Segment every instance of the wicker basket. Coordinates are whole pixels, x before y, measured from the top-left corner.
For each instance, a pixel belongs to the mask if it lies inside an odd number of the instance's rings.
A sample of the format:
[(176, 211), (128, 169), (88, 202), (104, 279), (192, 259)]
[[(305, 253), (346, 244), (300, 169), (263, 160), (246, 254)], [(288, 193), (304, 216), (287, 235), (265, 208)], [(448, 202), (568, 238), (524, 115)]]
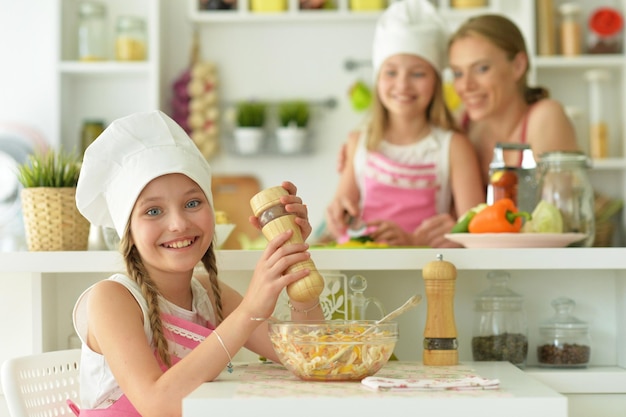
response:
[(90, 224), (80, 213), (76, 207), (75, 198), (76, 188), (70, 187), (53, 188), (49, 187), (22, 188), (21, 194), (22, 208), (28, 248), (31, 251), (74, 251), (87, 250)]

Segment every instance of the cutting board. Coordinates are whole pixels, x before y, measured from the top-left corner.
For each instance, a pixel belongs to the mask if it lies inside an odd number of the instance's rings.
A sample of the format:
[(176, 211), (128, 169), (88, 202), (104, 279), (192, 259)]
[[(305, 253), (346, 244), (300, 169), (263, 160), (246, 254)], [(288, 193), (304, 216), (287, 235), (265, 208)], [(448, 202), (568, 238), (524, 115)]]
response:
[(247, 235), (252, 241), (260, 236), (260, 231), (249, 223), (248, 218), (253, 214), (249, 202), (252, 197), (257, 193), (261, 191), (259, 180), (255, 177), (250, 175), (234, 176), (223, 176), (217, 175), (212, 177), (212, 188), (215, 211), (225, 211), (231, 223), (236, 225), (234, 230), (222, 246), (222, 249), (241, 249), (238, 237), (242, 234)]

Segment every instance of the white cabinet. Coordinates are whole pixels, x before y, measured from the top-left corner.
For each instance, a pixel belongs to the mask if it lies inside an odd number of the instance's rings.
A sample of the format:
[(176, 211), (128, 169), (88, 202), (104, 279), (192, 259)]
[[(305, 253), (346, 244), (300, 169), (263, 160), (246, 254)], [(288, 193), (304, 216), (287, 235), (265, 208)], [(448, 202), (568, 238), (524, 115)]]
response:
[[(160, 66), (160, 0), (112, 0), (104, 2), (107, 10), (105, 25), (106, 30), (107, 60), (95, 62), (82, 62), (78, 60), (78, 0), (54, 0), (58, 3), (57, 63), (55, 67), (57, 75), (57, 105), (52, 109), (56, 114), (58, 136), (51, 138), (52, 144), (71, 150), (75, 149), (80, 152), (80, 137), (81, 127), (85, 119), (99, 119), (107, 123), (122, 116), (139, 111), (146, 111), (160, 108), (159, 76)], [(115, 60), (114, 46), (115, 25), (118, 17), (123, 15), (140, 17), (146, 22), (147, 58), (143, 61), (121, 62)]]
[[(486, 272), (495, 268), (511, 271), (511, 288), (524, 296), (529, 323), (529, 351), (526, 372), (560, 392), (578, 396), (581, 402), (594, 396), (611, 395), (621, 405), (626, 395), (626, 258), (624, 248), (564, 248), (560, 249), (364, 249), (360, 250), (316, 249), (311, 252), (318, 269), (325, 271), (341, 271), (347, 275), (362, 274), (368, 279), (367, 295), (379, 298), (388, 310), (403, 303), (412, 292), (424, 294), (421, 269), (440, 253), (458, 269), (455, 302), (455, 314), (458, 330), (460, 361), (470, 361), (474, 296), (486, 287)], [(98, 252), (28, 252), (0, 253), (0, 313), (3, 328), (12, 341), (0, 345), (0, 362), (8, 357), (68, 347), (68, 336), (72, 333), (71, 310), (78, 295), (90, 284), (124, 268), (121, 258), (116, 251)], [(539, 322), (553, 314), (549, 301), (559, 296), (567, 296), (577, 301), (576, 316), (588, 322), (592, 339), (590, 368), (565, 370), (537, 368), (536, 351)], [(401, 334), (396, 354), (403, 360), (421, 360), (426, 306), (424, 302), (419, 307), (398, 318)], [(227, 251), (218, 251), (218, 267), (223, 280), (241, 291), (245, 289), (260, 255), (260, 251)]]

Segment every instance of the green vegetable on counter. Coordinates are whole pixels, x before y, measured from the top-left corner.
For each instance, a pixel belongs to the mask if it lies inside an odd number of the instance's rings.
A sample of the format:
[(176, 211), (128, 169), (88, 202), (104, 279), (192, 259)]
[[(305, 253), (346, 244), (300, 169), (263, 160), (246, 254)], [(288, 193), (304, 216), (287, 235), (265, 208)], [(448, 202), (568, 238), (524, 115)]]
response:
[(526, 221), (522, 229), (522, 232), (527, 233), (563, 233), (563, 219), (560, 210), (553, 204), (545, 200), (541, 200), (537, 205), (532, 213), (532, 217), (531, 220)]
[(451, 233), (469, 233), (469, 224), (476, 214), (483, 210), (488, 204), (482, 203), (474, 207), (469, 210), (459, 218), (456, 224), (452, 227)]

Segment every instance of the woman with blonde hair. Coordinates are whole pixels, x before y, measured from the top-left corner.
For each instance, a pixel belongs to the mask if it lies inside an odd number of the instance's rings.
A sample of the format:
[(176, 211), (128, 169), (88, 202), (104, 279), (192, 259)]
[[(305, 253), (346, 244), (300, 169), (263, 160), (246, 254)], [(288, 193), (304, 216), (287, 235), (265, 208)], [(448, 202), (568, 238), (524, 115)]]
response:
[[(455, 89), (464, 106), (462, 126), (475, 147), (485, 186), (488, 181), (489, 166), (496, 143), (529, 143), (536, 158), (545, 152), (578, 150), (574, 128), (563, 107), (558, 101), (549, 98), (548, 90), (541, 87), (529, 87), (527, 78), (530, 66), (528, 53), (523, 35), (513, 21), (502, 15), (488, 14), (471, 18), (461, 25), (450, 38), (448, 49), (449, 64), (453, 74)], [(504, 155), (508, 166), (516, 166), (522, 161), (518, 152)]]

